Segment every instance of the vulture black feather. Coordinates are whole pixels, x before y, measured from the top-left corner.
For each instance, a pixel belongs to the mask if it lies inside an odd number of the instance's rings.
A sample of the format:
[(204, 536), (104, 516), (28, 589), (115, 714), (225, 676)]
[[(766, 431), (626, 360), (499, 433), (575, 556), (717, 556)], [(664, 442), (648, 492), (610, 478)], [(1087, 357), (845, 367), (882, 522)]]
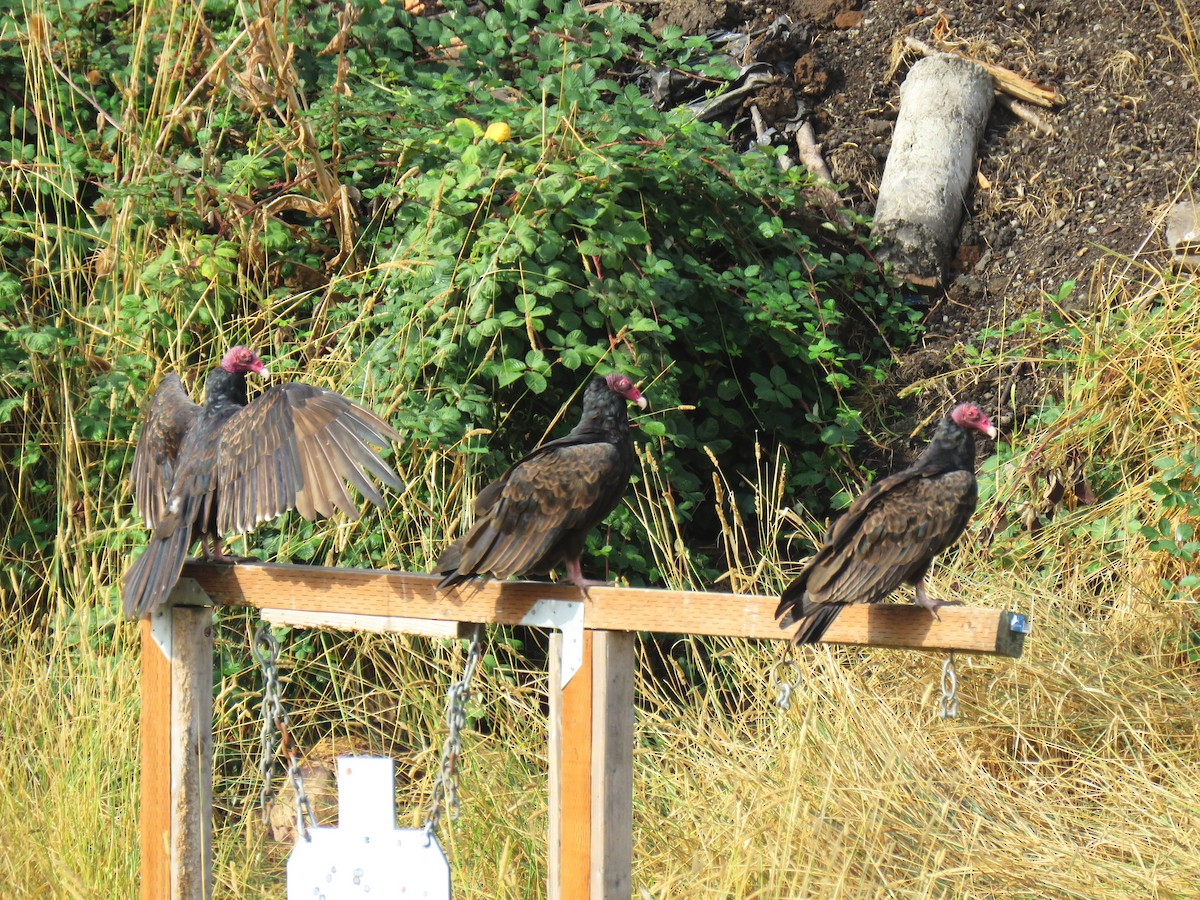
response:
[(255, 353), (244, 346), (233, 347), (208, 377), (203, 407), (190, 401), (178, 376), (168, 375), (147, 405), (134, 457), (132, 477), (136, 506), (152, 531), (147, 545), (128, 571), (123, 586), (123, 610), (131, 618), (148, 616), (170, 595), (192, 543), (199, 538), (204, 556), (224, 560), (220, 536), (248, 531), (292, 508), (310, 520), (338, 509), (354, 520), (359, 513), (345, 486), (347, 481), (376, 506), (384, 502), (370, 475), (395, 489), (403, 488), (400, 479), (373, 447), (385, 447), (401, 438), (381, 417), (335, 392), (295, 382), (276, 385), (248, 404), (246, 378), (250, 372), (265, 376), (269, 372)]
[(474, 505), (475, 519), (471, 528), (442, 553), (434, 569), (443, 576), (438, 588), (451, 587), (478, 575), (502, 578), (529, 573), (543, 573), (563, 563), (570, 580), (584, 591), (593, 583), (582, 577), (580, 558), (588, 533), (605, 519), (622, 498), (633, 470), (634, 448), (627, 413), (628, 401), (645, 408), (646, 400), (627, 376), (616, 373), (592, 379), (585, 389), (581, 422), (567, 435), (540, 445), (480, 492)]
[(904, 582), (915, 586), (916, 602), (935, 615), (943, 602), (927, 596), (924, 579), (935, 556), (953, 544), (963, 531), (977, 503), (974, 431), (994, 438), (997, 432), (988, 417), (974, 404), (962, 403), (940, 422), (930, 444), (910, 467), (879, 480), (857, 498), (826, 535), (823, 545), (794, 581), (783, 592), (775, 614), (784, 628), (801, 623), (793, 639), (798, 644), (818, 642), (845, 604), (878, 603)]

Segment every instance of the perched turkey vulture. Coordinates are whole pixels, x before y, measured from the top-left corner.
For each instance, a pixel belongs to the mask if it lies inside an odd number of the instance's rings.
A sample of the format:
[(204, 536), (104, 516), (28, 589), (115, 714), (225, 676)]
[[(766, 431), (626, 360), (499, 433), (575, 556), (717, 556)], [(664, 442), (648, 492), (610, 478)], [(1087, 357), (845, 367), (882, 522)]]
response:
[(384, 502), (367, 473), (396, 489), (403, 487), (399, 478), (370, 445), (384, 447), (401, 437), (383, 419), (337, 393), (293, 381), (269, 388), (251, 403), (247, 403), (246, 373), (269, 374), (259, 357), (247, 347), (234, 346), (208, 377), (203, 407), (190, 401), (177, 374), (166, 376), (144, 413), (132, 476), (136, 506), (152, 531), (149, 542), (127, 573), (123, 588), (123, 610), (129, 618), (145, 617), (166, 599), (177, 580), (191, 544), (199, 538), (205, 559), (228, 560), (219, 544), (221, 535), (245, 532), (293, 507), (308, 520), (332, 514), (335, 507), (354, 520), (359, 513), (344, 484), (348, 482), (376, 506)]
[(469, 530), (442, 553), (434, 569), (445, 576), (437, 587), (447, 588), (479, 575), (503, 579), (518, 574), (546, 572), (564, 562), (569, 579), (584, 591), (595, 582), (583, 578), (579, 561), (588, 533), (617, 506), (627, 486), (634, 464), (634, 448), (627, 415), (627, 401), (645, 409), (646, 400), (628, 377), (618, 373), (592, 379), (585, 390), (583, 411), (579, 424), (567, 435), (539, 446), (481, 491), (475, 500), (475, 522)]
[(910, 467), (879, 480), (858, 497), (827, 534), (823, 545), (797, 578), (783, 592), (775, 613), (785, 628), (799, 621), (801, 625), (794, 637), (795, 644), (816, 643), (846, 604), (879, 602), (902, 583), (914, 584), (917, 603), (935, 615), (944, 602), (927, 596), (924, 578), (935, 556), (953, 544), (961, 534), (976, 506), (977, 490), (974, 472), (975, 430), (995, 439), (996, 431), (988, 417), (974, 404), (962, 403), (942, 420), (927, 448)]

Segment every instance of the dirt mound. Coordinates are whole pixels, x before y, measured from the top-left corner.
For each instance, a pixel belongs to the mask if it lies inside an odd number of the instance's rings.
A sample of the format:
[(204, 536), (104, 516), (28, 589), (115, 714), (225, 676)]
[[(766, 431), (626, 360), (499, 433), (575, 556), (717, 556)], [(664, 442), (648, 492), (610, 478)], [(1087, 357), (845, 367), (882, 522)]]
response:
[[(916, 54), (899, 52), (905, 36), (1003, 67), (1057, 91), (1065, 102), (1054, 109), (1033, 109), (1041, 128), (996, 103), (979, 155), (979, 175), (961, 231), (953, 278), (944, 293), (928, 298), (928, 337), (900, 366), (895, 387), (953, 365), (945, 359), (956, 343), (1038, 304), (1072, 278), (1085, 278), (1106, 255), (1148, 252), (1161, 263), (1167, 260), (1160, 221), (1200, 162), (1200, 92), (1196, 49), (1179, 43), (1188, 34), (1175, 5), (1147, 0), (1030, 0), (987, 3), (880, 0), (863, 4), (823, 0), (785, 0), (781, 3), (713, 4), (705, 0), (669, 0), (648, 13), (663, 22), (708, 21), (711, 28), (752, 31), (784, 14), (793, 19), (797, 61), (790, 73), (762, 89), (760, 111), (769, 124), (796, 116), (794, 101), (810, 104), (810, 118), (835, 180), (847, 184), (842, 194), (861, 212), (872, 214), (897, 112), (899, 86)], [(995, 405), (1001, 402), (999, 385), (960, 384), (954, 389)], [(927, 397), (920, 405), (937, 409), (951, 398)], [(1038, 392), (1027, 385), (1017, 392), (1030, 403)], [(1085, 290), (1071, 301), (1079, 308), (1090, 302)], [(1008, 409), (1002, 418), (1023, 417), (1023, 409)]]

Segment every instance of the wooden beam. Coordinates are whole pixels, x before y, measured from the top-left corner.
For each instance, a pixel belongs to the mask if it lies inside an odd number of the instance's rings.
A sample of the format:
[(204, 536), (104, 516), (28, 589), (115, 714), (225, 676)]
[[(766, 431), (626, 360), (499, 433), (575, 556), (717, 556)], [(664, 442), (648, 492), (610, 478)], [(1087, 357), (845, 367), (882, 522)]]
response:
[(284, 626), (298, 628), (329, 628), (337, 630), (379, 633), (396, 633), (435, 638), (467, 638), (466, 627), (454, 621), (386, 616), (357, 615), (332, 612), (314, 612), (299, 610), (284, 610), (269, 608), (261, 608), (261, 618), (272, 626)]
[[(774, 616), (777, 597), (710, 592), (685, 592), (623, 587), (593, 587), (585, 598), (573, 585), (522, 581), (489, 581), (468, 583), (446, 591), (436, 591), (438, 576), (402, 572), (252, 563), (233, 565), (189, 562), (183, 571), (220, 604), (329, 613), (516, 625), (539, 599), (583, 601), (586, 629), (732, 636), (783, 640), (791, 635), (781, 630)], [(918, 607), (902, 602), (869, 606), (856, 605), (845, 608), (825, 634), (823, 642), (938, 651), (954, 651), (1020, 657), (1024, 634), (1015, 627), (1013, 612), (962, 606), (947, 606), (939, 610), (940, 622)]]
[(635, 634), (631, 632), (585, 631), (585, 639), (592, 634), (592, 704), (591, 841), (591, 869), (590, 900), (631, 897), (632, 893), (633, 772), (635, 652)]

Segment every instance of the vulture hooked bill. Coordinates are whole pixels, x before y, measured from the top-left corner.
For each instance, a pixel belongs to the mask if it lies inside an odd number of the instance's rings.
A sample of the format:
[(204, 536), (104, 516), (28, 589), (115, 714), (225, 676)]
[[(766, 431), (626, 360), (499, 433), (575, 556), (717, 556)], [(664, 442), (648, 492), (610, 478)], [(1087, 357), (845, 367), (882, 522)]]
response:
[(818, 642), (845, 604), (879, 602), (902, 583), (914, 584), (916, 602), (937, 617), (937, 609), (946, 602), (927, 596), (924, 578), (935, 556), (958, 540), (976, 506), (977, 490), (974, 468), (976, 430), (994, 439), (997, 432), (989, 418), (974, 404), (962, 403), (940, 422), (930, 444), (910, 467), (879, 480), (858, 497), (826, 535), (823, 545), (795, 580), (784, 589), (775, 614), (784, 628), (801, 623), (793, 642), (802, 644)]
[(602, 522), (621, 500), (634, 466), (634, 447), (627, 415), (628, 401), (644, 409), (648, 403), (629, 378), (619, 373), (592, 379), (585, 389), (581, 422), (567, 435), (540, 445), (480, 492), (474, 504), (475, 520), (471, 528), (443, 552), (434, 569), (444, 576), (437, 587), (451, 587), (476, 576), (506, 577), (529, 573), (544, 573), (564, 562), (570, 581), (586, 592), (588, 586), (604, 583), (583, 579), (580, 558), (589, 531)]
[(235, 345), (208, 377), (203, 407), (190, 401), (177, 374), (167, 375), (144, 412), (132, 476), (136, 506), (152, 531), (147, 545), (130, 568), (123, 585), (123, 610), (129, 618), (147, 617), (171, 594), (192, 543), (199, 538), (205, 559), (230, 560), (221, 549), (220, 536), (244, 532), (293, 508), (308, 520), (332, 514), (335, 507), (354, 520), (360, 515), (344, 484), (349, 481), (366, 499), (381, 507), (384, 501), (368, 474), (397, 490), (403, 488), (399, 477), (371, 446), (384, 447), (402, 437), (377, 415), (337, 393), (293, 381), (270, 388), (248, 404), (246, 374), (270, 374), (254, 351)]

